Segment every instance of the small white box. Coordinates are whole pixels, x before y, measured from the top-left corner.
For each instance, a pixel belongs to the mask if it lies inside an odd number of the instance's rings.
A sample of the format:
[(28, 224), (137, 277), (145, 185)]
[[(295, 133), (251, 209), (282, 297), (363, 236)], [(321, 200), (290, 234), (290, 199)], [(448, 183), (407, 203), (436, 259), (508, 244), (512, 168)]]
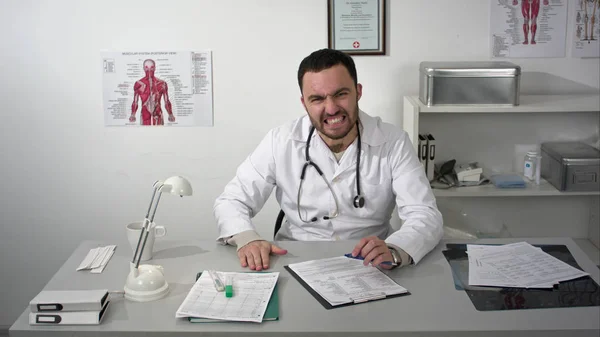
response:
[(480, 176), (483, 172), (483, 170), (475, 161), (474, 163), (462, 164), (456, 167), (455, 170), (457, 177), (458, 181), (480, 181)]

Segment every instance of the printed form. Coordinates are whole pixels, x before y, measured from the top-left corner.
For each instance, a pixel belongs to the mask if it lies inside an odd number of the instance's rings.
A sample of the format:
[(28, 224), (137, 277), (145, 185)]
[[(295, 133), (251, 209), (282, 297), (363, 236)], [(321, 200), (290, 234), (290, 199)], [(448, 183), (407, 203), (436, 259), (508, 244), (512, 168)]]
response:
[(353, 259), (343, 256), (309, 261), (287, 265), (312, 288), (333, 306), (349, 303), (357, 303), (386, 297), (386, 296), (406, 293), (408, 290), (399, 285), (380, 270), (373, 266), (364, 266), (362, 260)]
[(469, 261), (469, 285), (531, 288), (551, 288), (557, 283), (585, 276), (589, 274), (571, 266), (564, 262), (525, 242), (521, 242), (499, 246), (468, 245), (467, 250)]
[(196, 317), (235, 321), (262, 322), (265, 311), (279, 276), (279, 272), (265, 273), (253, 273), (219, 272), (221, 279), (231, 278), (233, 287), (233, 297), (227, 298), (224, 292), (217, 291), (208, 271), (204, 270), (176, 312), (176, 318), (189, 317)]

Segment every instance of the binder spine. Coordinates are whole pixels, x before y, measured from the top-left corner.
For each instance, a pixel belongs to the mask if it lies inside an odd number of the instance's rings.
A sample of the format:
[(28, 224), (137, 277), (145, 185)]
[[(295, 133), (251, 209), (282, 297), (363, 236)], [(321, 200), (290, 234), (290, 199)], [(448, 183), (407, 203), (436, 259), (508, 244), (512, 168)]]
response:
[(426, 163), (426, 167), (427, 177), (430, 182), (433, 181), (434, 177), (434, 169), (436, 149), (435, 139), (431, 134), (427, 134), (427, 146)]
[(30, 301), (30, 312), (67, 312), (90, 311), (99, 311), (104, 307), (105, 303), (109, 301), (109, 294), (108, 290), (93, 290), (89, 291), (52, 291), (46, 292), (42, 291), (39, 296)]
[(419, 133), (418, 138), (418, 155), (419, 159), (425, 170), (426, 170), (427, 154), (427, 140), (425, 136)]
[(59, 315), (53, 314), (55, 315), (47, 314), (37, 314), (36, 316), (35, 323), (40, 324), (46, 323), (47, 324), (59, 324), (62, 320), (61, 316)]
[(64, 307), (63, 306), (62, 304), (56, 303), (48, 303), (44, 304), (37, 304), (37, 310), (38, 312), (55, 311), (62, 311)]
[(100, 324), (110, 304), (110, 301), (106, 301), (102, 310), (90, 311), (58, 312), (35, 313), (31, 311), (29, 318), (29, 323), (32, 325), (95, 325)]

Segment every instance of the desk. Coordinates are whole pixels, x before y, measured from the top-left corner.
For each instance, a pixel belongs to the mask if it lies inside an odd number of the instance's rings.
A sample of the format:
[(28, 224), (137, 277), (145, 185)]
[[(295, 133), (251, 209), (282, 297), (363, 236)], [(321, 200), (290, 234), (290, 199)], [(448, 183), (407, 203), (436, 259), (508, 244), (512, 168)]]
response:
[[(281, 272), (279, 280), (280, 320), (276, 322), (191, 324), (187, 320), (175, 318), (175, 313), (193, 284), (197, 272), (206, 269), (241, 271), (234, 248), (220, 245), (213, 241), (156, 241), (154, 263), (163, 265), (171, 291), (164, 299), (147, 303), (135, 303), (120, 298), (113, 301), (102, 324), (97, 326), (29, 326), (28, 321), (28, 307), (8, 331), (12, 337), (33, 336), (186, 336), (208, 334), (212, 336), (231, 336), (243, 333), (247, 336), (301, 336), (312, 335), (333, 336), (462, 336), (545, 336), (589, 336), (598, 337), (600, 330), (600, 307), (588, 307), (480, 312), (475, 309), (465, 292), (455, 290), (449, 265), (441, 252), (446, 247), (443, 241), (417, 265), (390, 271), (389, 275), (410, 291), (412, 295), (330, 310), (326, 310), (282, 267), (290, 263), (341, 255), (350, 251), (356, 242), (284, 242), (280, 245), (288, 250), (287, 256), (273, 257), (272, 270)], [(127, 275), (131, 251), (127, 244), (119, 244), (115, 254), (102, 274), (74, 271), (89, 250), (100, 243), (86, 241), (79, 246), (46, 286), (46, 290), (107, 288), (111, 290), (122, 290)], [(566, 244), (582, 268), (591, 274), (594, 281), (599, 282), (600, 271), (573, 241), (567, 238), (527, 239), (531, 244)], [(519, 239), (488, 239), (477, 241), (483, 243), (505, 243), (523, 241)]]

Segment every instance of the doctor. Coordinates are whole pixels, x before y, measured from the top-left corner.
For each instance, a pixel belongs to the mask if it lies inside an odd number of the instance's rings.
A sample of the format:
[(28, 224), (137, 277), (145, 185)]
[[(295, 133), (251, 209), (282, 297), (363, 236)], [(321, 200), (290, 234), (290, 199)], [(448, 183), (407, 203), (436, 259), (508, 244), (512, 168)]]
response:
[[(269, 131), (257, 147), (238, 168), (236, 174), (213, 205), (219, 231), (218, 241), (224, 244), (236, 245), (241, 266), (256, 270), (269, 269), (269, 254), (286, 254), (285, 250), (259, 236), (251, 219), (260, 211), (274, 189), (277, 200), (286, 218), (275, 240), (342, 240), (361, 239), (351, 252), (355, 256), (364, 257), (364, 263), (388, 269), (393, 267), (382, 262), (388, 261), (400, 266), (418, 263), (442, 238), (442, 218), (422, 166), (406, 133), (400, 129), (360, 110), (357, 104), (362, 95), (362, 85), (358, 83), (355, 65), (351, 57), (341, 51), (322, 49), (312, 53), (301, 62), (298, 72), (298, 82), (301, 92), (300, 100), (308, 115)], [(399, 230), (393, 231), (389, 221), (395, 205), (403, 222)]]

